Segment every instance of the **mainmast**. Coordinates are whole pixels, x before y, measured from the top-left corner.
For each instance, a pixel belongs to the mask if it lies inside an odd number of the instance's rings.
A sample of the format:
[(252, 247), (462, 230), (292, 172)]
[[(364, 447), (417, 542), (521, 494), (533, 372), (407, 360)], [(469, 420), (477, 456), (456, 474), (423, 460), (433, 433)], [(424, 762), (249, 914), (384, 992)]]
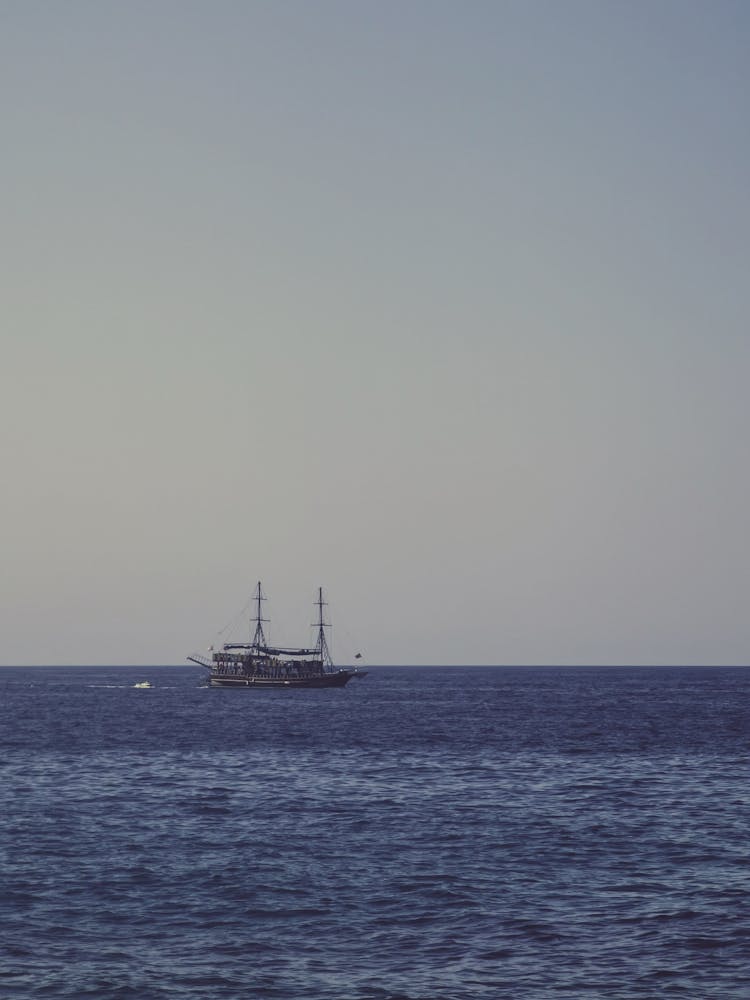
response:
[(325, 634), (325, 628), (330, 628), (330, 624), (325, 622), (323, 609), (327, 603), (323, 599), (322, 587), (319, 587), (318, 594), (318, 600), (314, 603), (318, 606), (319, 612), (317, 625), (318, 629), (318, 636), (316, 646), (316, 651), (324, 665), (331, 665), (332, 662)]
[(259, 580), (254, 596), (256, 604), (256, 617), (252, 619), (256, 624), (252, 645), (256, 647), (266, 647), (266, 640), (263, 629), (263, 623), (269, 620), (262, 617), (262, 602), (267, 599), (263, 595), (260, 581)]

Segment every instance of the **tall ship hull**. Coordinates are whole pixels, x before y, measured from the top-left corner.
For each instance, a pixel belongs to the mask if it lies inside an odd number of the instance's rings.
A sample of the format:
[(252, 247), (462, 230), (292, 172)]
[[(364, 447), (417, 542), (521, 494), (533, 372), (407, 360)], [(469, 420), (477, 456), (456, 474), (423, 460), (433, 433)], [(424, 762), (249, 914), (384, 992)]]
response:
[(340, 669), (332, 673), (314, 677), (292, 677), (228, 676), (211, 672), (208, 681), (210, 687), (239, 688), (322, 688), (343, 687), (358, 672)]
[(226, 643), (218, 650), (211, 649), (211, 658), (192, 654), (187, 658), (208, 670), (208, 684), (212, 687), (256, 689), (285, 688), (332, 688), (345, 686), (353, 677), (363, 677), (365, 672), (354, 669), (337, 668), (333, 665), (324, 630), (330, 626), (324, 621), (323, 609), (325, 604), (320, 587), (316, 604), (318, 608), (317, 641), (314, 647), (309, 648), (272, 646), (267, 643), (263, 628), (262, 603), (265, 599), (259, 581), (253, 598), (256, 608), (254, 636), (249, 643)]

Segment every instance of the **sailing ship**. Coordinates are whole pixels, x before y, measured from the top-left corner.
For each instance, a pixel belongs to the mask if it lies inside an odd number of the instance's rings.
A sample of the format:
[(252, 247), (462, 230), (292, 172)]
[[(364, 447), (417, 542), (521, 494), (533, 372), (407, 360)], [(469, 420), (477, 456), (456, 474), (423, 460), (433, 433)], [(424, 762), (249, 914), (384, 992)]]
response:
[(211, 657), (192, 655), (186, 658), (208, 670), (208, 684), (212, 687), (275, 688), (319, 688), (342, 687), (355, 676), (364, 676), (364, 670), (336, 668), (333, 664), (325, 632), (331, 625), (324, 620), (324, 601), (322, 588), (318, 588), (318, 598), (315, 604), (318, 608), (317, 641), (313, 648), (280, 647), (268, 645), (263, 626), (269, 620), (262, 617), (262, 603), (266, 600), (259, 581), (253, 599), (256, 612), (250, 623), (256, 623), (251, 642), (226, 643), (218, 650), (211, 649)]

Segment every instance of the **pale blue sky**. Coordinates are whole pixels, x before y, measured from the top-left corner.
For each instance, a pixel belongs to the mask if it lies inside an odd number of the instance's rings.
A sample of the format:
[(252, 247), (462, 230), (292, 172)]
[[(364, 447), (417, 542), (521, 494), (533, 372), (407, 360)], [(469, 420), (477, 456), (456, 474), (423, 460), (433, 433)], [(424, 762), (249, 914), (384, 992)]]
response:
[(372, 663), (747, 663), (750, 647), (748, 313), (750, 6), (743, 2), (229, 2), (0, 1), (0, 67), (3, 339), (0, 404), (3, 467), (0, 620), (3, 663), (174, 663), (210, 642), (263, 579), (276, 640), (306, 642), (314, 588), (325, 586), (332, 604), (334, 656), (344, 662), (360, 647)]

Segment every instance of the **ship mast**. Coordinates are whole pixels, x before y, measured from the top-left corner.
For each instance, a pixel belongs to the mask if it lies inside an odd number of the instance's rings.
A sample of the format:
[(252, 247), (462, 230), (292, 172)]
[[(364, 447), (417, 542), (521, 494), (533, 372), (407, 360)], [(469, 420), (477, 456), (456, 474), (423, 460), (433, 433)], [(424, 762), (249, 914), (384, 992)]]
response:
[(262, 592), (261, 583), (259, 580), (257, 586), (254, 596), (256, 604), (256, 614), (254, 619), (250, 619), (256, 623), (254, 635), (252, 641), (252, 645), (257, 648), (266, 647), (266, 640), (263, 629), (263, 623), (269, 620), (262, 617), (262, 602), (266, 600)]
[(327, 603), (323, 599), (322, 587), (318, 588), (318, 600), (315, 602), (319, 610), (318, 620), (317, 624), (318, 630), (318, 636), (316, 646), (316, 651), (324, 665), (331, 665), (332, 662), (325, 634), (325, 628), (330, 628), (330, 623), (325, 623), (323, 609)]

